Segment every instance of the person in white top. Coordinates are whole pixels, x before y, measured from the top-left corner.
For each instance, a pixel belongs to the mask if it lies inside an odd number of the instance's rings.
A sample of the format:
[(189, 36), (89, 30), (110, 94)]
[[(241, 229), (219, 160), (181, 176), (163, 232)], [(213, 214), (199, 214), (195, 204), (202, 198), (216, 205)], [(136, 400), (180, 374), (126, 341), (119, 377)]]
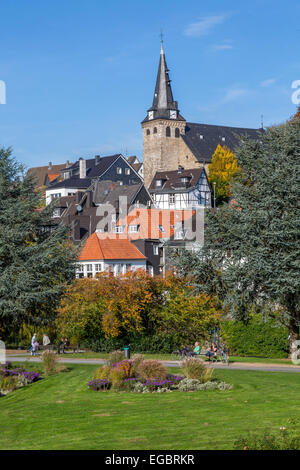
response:
[(43, 346), (48, 346), (50, 344), (50, 340), (48, 336), (45, 334), (43, 336)]

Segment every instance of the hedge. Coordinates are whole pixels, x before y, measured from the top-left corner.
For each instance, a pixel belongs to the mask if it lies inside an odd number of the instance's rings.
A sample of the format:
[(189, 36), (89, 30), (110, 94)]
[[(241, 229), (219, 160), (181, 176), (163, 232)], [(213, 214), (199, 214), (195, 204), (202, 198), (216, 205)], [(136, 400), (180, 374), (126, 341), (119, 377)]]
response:
[(226, 321), (221, 323), (220, 333), (226, 342), (231, 355), (244, 356), (249, 356), (277, 358), (284, 358), (288, 356), (289, 347), (288, 336), (288, 329), (280, 326), (273, 320), (265, 321), (257, 314), (246, 324), (239, 321)]
[(130, 336), (132, 337), (114, 338), (106, 339), (103, 337), (86, 341), (83, 346), (96, 352), (111, 352), (112, 350), (121, 349), (129, 344), (132, 353), (170, 353), (179, 347), (174, 338), (166, 335), (153, 335), (149, 336), (137, 335)]

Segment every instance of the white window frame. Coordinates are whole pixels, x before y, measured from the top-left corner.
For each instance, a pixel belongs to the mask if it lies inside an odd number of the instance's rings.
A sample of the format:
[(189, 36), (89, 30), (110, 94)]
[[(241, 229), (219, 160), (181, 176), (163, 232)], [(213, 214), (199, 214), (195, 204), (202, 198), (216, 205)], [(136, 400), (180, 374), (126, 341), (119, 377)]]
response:
[(129, 225), (128, 228), (129, 233), (138, 233), (139, 229), (140, 226), (138, 225)]
[(58, 218), (62, 215), (61, 214), (60, 208), (55, 208), (53, 212), (52, 218)]
[(157, 245), (153, 245), (153, 254), (155, 255), (159, 255), (159, 246)]
[(169, 204), (175, 204), (175, 195), (174, 193), (170, 193), (168, 196)]

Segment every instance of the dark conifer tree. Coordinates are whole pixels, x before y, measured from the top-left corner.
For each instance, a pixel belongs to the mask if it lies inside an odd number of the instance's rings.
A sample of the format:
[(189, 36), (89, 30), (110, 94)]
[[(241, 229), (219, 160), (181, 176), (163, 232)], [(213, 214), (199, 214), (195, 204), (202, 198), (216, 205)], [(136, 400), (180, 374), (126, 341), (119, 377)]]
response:
[(33, 177), (25, 176), (24, 167), (13, 158), (11, 149), (1, 149), (0, 150), (0, 327), (7, 333), (18, 329), (23, 322), (35, 325), (42, 325), (53, 321), (55, 309), (60, 299), (65, 284), (74, 277), (74, 262), (76, 258), (76, 251), (68, 240), (66, 227), (60, 226), (55, 230), (51, 230), (51, 217), (55, 206), (51, 205), (41, 209), (41, 195), (35, 188), (35, 181)]

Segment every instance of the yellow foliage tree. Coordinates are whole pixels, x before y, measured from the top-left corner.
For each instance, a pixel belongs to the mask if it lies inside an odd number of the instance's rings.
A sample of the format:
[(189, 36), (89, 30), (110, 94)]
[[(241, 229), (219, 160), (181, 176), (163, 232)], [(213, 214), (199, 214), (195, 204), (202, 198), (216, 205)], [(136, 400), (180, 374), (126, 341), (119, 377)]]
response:
[(209, 174), (208, 178), (212, 186), (215, 181), (216, 200), (217, 204), (228, 202), (231, 196), (230, 187), (230, 183), (232, 179), (240, 170), (236, 158), (229, 148), (225, 146), (218, 145), (212, 158), (212, 163), (208, 165)]

